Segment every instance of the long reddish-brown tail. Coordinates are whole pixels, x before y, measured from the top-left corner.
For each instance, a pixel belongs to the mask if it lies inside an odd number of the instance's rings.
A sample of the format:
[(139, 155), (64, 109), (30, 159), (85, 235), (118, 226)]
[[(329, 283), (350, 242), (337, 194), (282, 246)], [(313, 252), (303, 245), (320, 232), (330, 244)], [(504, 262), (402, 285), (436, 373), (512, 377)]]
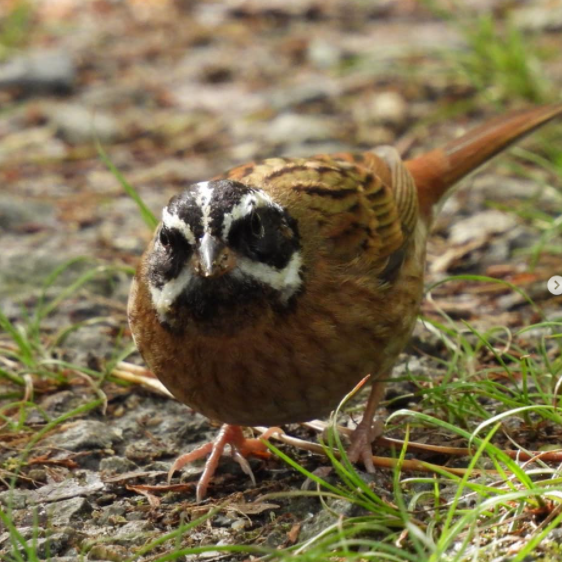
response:
[(432, 151), (406, 162), (407, 167), (413, 176), (418, 190), (420, 211), (429, 217), (433, 207), (455, 183), (521, 138), (562, 114), (562, 103), (538, 107), (497, 118), (474, 129), (440, 149)]

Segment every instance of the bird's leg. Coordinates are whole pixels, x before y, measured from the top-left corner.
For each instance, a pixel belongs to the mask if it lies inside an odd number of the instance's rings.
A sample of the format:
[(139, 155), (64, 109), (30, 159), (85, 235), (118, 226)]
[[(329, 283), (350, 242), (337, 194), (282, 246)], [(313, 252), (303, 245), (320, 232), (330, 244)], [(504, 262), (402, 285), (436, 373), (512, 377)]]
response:
[(383, 422), (381, 419), (373, 421), (374, 415), (377, 407), (384, 394), (385, 383), (381, 380), (379, 381), (375, 380), (372, 385), (371, 391), (368, 400), (362, 419), (353, 432), (351, 436), (351, 443), (347, 451), (347, 455), (350, 461), (354, 463), (361, 460), (369, 473), (376, 472), (372, 460), (372, 442), (382, 434), (383, 428)]
[(224, 424), (213, 442), (207, 443), (177, 458), (170, 469), (168, 475), (168, 481), (170, 481), (174, 473), (189, 463), (208, 455), (204, 470), (197, 485), (196, 494), (196, 502), (201, 502), (205, 496), (210, 481), (215, 472), (222, 454), (228, 444), (231, 448), (233, 457), (240, 465), (244, 473), (248, 474), (254, 485), (256, 484), (255, 478), (247, 460), (247, 456), (260, 456), (265, 458), (269, 456), (267, 448), (261, 440), (267, 439), (274, 433), (283, 432), (278, 428), (274, 427), (269, 429), (261, 435), (260, 439), (244, 437), (241, 426)]

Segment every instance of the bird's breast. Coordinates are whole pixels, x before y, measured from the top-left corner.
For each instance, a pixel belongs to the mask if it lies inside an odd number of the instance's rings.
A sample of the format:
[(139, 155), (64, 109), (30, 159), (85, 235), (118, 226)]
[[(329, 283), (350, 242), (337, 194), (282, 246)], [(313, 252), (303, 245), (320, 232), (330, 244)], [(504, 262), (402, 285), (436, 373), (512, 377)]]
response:
[(350, 275), (342, 271), (323, 275), (319, 271), (309, 282), (290, 314), (282, 314), (270, 309), (261, 311), (256, 321), (224, 333), (205, 334), (194, 327), (180, 337), (162, 327), (142, 296), (146, 289), (141, 282), (131, 296), (136, 302), (131, 304), (130, 322), (139, 350), (150, 367), (176, 398), (211, 419), (237, 425), (276, 425), (303, 421), (327, 415), (352, 388), (368, 373), (374, 378), (387, 375), (410, 335), (421, 299), (423, 286), (423, 255), (421, 263), (407, 260), (397, 280), (391, 287), (383, 286), (366, 275)]

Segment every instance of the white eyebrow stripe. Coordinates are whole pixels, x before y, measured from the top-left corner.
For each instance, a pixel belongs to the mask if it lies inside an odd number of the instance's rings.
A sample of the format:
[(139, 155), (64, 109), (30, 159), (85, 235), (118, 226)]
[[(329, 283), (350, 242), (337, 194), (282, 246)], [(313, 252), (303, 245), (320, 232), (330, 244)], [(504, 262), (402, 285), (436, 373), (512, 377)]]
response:
[(170, 213), (167, 207), (164, 207), (162, 215), (162, 222), (164, 226), (171, 229), (175, 229), (181, 232), (185, 238), (188, 243), (193, 246), (196, 244), (196, 239), (194, 234), (190, 227), (186, 222), (181, 219), (176, 215)]
[(252, 192), (245, 194), (235, 206), (233, 206), (230, 212), (224, 214), (222, 235), (224, 240), (227, 240), (232, 224), (236, 221), (248, 215), (254, 209), (266, 207), (271, 207), (282, 211), (282, 208), (273, 201), (270, 196), (261, 190), (253, 190)]
[(201, 182), (197, 184), (197, 193), (195, 200), (202, 213), (202, 224), (204, 232), (208, 232), (210, 219), (211, 207), (211, 201), (214, 193), (214, 189), (209, 187), (209, 182)]

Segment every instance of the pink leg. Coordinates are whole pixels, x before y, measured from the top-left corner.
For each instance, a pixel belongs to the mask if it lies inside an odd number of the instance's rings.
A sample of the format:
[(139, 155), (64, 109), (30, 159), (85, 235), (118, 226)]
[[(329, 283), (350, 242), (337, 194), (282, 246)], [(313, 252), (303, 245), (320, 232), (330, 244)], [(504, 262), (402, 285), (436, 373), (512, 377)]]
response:
[(373, 422), (374, 415), (377, 407), (384, 394), (384, 390), (385, 386), (384, 382), (374, 381), (362, 419), (354, 431), (351, 437), (351, 444), (347, 451), (347, 455), (350, 461), (354, 463), (361, 460), (369, 473), (376, 472), (372, 460), (372, 442), (382, 434), (383, 427), (382, 420), (377, 420)]
[[(267, 447), (258, 439), (248, 439), (244, 437), (241, 426), (224, 424), (221, 428), (214, 442), (205, 444), (194, 450), (177, 458), (170, 469), (167, 480), (170, 481), (174, 473), (190, 462), (209, 455), (203, 472), (197, 485), (196, 496), (197, 503), (204, 499), (210, 481), (214, 474), (226, 446), (230, 445), (234, 459), (239, 463), (245, 473), (249, 475), (255, 485), (255, 479), (246, 457), (250, 455), (268, 457)], [(260, 437), (266, 439), (276, 432), (281, 432), (280, 428), (271, 428)]]

